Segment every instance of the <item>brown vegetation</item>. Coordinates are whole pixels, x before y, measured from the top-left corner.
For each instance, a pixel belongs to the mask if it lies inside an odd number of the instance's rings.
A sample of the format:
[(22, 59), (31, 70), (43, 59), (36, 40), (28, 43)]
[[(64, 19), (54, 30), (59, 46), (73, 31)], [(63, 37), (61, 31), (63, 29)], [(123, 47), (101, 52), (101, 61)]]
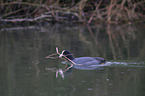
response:
[(8, 0), (1, 0), (0, 5), (0, 12), (1, 16), (0, 17), (0, 21), (7, 22), (23, 22), (21, 21), (31, 22), (38, 21), (38, 22), (42, 21), (53, 22), (51, 21), (58, 22), (69, 22), (74, 23), (78, 22), (87, 23), (96, 22), (100, 21), (112, 23), (123, 22), (131, 22), (140, 21), (144, 19), (145, 17), (145, 1), (143, 0), (26, 0), (22, 1), (18, 0), (11, 0), (11, 2)]

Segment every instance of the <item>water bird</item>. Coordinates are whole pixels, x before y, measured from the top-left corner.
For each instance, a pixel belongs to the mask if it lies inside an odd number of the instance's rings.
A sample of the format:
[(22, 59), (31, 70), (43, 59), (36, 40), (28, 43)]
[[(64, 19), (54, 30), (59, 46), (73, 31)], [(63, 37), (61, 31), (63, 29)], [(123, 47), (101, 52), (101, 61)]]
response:
[(68, 64), (67, 67), (68, 65), (67, 69), (69, 69), (73, 67), (77, 69), (86, 69), (86, 70), (90, 69), (90, 70), (94, 69), (98, 67), (98, 65), (105, 64), (106, 61), (102, 58), (100, 57), (82, 57), (74, 58), (72, 53), (71, 52), (67, 50), (63, 50), (61, 54), (59, 56), (60, 58), (65, 57), (65, 59), (66, 59), (73, 64)]

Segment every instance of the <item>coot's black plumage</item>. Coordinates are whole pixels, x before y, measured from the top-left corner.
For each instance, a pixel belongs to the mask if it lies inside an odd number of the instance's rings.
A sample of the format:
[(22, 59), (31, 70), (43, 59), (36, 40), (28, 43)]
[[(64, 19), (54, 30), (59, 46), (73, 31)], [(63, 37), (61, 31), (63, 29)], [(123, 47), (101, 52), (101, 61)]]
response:
[[(84, 67), (87, 67), (88, 68), (88, 67), (91, 67), (91, 68), (94, 66), (94, 67), (101, 64), (104, 64), (105, 63), (105, 60), (102, 58), (101, 57), (79, 57), (79, 58), (74, 58), (73, 55), (71, 54), (71, 52), (69, 52), (68, 50), (64, 50), (61, 54), (60, 57), (65, 56), (74, 62), (74, 63), (78, 64), (80, 66), (79, 68), (81, 67), (81, 68), (83, 67), (84, 68)], [(74, 65), (74, 67), (78, 67), (78, 66)], [(82, 66), (82, 67), (81, 66)]]

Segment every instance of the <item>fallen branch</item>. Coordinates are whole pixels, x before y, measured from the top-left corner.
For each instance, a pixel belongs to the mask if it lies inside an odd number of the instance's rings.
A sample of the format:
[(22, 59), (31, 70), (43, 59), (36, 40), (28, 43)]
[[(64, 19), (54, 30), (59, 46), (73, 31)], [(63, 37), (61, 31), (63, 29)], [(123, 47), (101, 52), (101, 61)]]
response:
[(36, 21), (38, 20), (47, 18), (48, 22), (49, 21), (51, 21), (51, 19), (48, 19), (48, 16), (50, 18), (52, 16), (48, 15), (41, 15), (41, 16), (33, 18), (34, 19), (24, 19), (26, 18), (22, 19), (0, 19), (0, 21), (9, 22), (18, 22), (27, 21), (31, 22)]

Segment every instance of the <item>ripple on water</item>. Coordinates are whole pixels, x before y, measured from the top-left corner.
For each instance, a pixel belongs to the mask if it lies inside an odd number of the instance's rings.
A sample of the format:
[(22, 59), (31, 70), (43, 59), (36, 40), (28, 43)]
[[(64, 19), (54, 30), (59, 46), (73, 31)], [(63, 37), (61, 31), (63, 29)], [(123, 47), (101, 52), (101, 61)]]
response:
[(88, 90), (93, 90), (93, 88), (88, 88)]

